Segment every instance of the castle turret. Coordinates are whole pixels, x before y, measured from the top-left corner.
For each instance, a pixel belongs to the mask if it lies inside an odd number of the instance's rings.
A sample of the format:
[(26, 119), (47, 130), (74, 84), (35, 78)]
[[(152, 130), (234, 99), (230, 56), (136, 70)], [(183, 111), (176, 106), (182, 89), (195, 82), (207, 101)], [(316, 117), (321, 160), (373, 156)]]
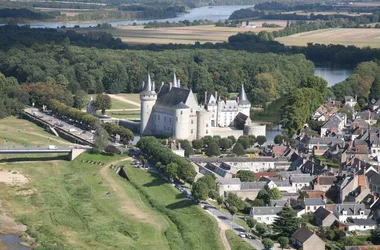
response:
[(175, 87), (179, 87), (178, 84), (176, 75), (174, 72), (173, 79), (172, 85), (173, 84), (172, 86)]
[(250, 117), (250, 114), (251, 104), (248, 100), (247, 95), (244, 88), (244, 85), (242, 84), (237, 100), (239, 106), (238, 109), (240, 112)]
[(154, 106), (157, 99), (157, 93), (156, 93), (154, 88), (154, 84), (152, 84), (151, 78), (149, 72), (148, 73), (148, 78), (146, 83), (144, 84), (142, 92), (140, 93), (141, 111), (140, 130), (140, 134), (143, 135), (149, 135), (153, 134), (153, 120), (151, 117), (153, 106)]

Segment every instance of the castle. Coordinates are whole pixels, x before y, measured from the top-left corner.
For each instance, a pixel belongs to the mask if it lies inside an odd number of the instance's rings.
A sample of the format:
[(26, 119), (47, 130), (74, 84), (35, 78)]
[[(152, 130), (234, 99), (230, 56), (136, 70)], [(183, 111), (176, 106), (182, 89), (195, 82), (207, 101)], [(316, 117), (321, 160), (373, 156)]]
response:
[(157, 94), (155, 91), (155, 85), (148, 72), (147, 82), (143, 84), (143, 89), (140, 94), (141, 108), (140, 135), (152, 135), (191, 140), (198, 139), (208, 135), (219, 135), (222, 137), (226, 137), (230, 135), (237, 137), (244, 134), (265, 135), (265, 125), (252, 124), (249, 117), (250, 113), (251, 105), (248, 100), (243, 84), (235, 100), (221, 100), (216, 93), (214, 95), (206, 92), (204, 103), (198, 104), (194, 94), (191, 89), (181, 88), (179, 79), (177, 80), (176, 75), (173, 76), (173, 81), (166, 85), (163, 84)]

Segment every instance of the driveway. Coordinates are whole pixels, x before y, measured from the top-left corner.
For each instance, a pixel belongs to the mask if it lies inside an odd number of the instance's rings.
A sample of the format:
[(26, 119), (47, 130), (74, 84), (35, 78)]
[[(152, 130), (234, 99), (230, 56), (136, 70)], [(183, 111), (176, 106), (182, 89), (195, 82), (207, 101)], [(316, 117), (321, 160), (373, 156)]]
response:
[[(209, 205), (202, 205), (204, 209), (216, 218), (218, 222), (224, 224), (223, 226), (226, 227), (226, 226), (232, 229), (237, 234), (238, 234), (242, 232), (246, 232), (246, 230), (241, 226), (236, 223), (231, 221), (231, 215), (228, 213), (223, 212), (216, 209), (213, 206)], [(243, 238), (246, 242), (250, 243), (254, 248), (258, 250), (262, 250), (264, 248), (261, 242), (261, 241), (254, 239)]]

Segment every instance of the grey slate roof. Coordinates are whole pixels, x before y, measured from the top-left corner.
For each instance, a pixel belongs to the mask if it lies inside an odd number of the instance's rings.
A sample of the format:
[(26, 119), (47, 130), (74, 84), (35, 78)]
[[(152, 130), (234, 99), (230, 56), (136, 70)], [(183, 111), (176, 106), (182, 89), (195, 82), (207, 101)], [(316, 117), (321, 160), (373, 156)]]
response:
[(353, 215), (359, 215), (360, 213), (360, 211), (364, 211), (364, 214), (367, 215), (369, 214), (369, 210), (366, 209), (364, 204), (350, 203), (341, 203), (343, 204), (338, 204), (336, 205), (336, 209), (342, 216), (343, 212), (343, 211), (347, 211), (347, 214), (348, 216)]
[(310, 206), (325, 205), (325, 201), (320, 198), (305, 198), (304, 202), (305, 206)]
[(343, 138), (329, 137), (323, 137), (321, 138), (311, 138), (309, 142), (309, 144), (313, 144), (328, 145), (339, 144), (343, 144), (344, 142)]
[(302, 243), (303, 243), (311, 237), (314, 233), (307, 228), (306, 227), (302, 227), (292, 234), (292, 238), (293, 238)]
[(181, 102), (173, 107), (176, 109), (186, 109), (191, 108), (182, 102)]
[(286, 203), (287, 205), (288, 201), (286, 200), (271, 200), (270, 202), (270, 206), (275, 207), (281, 207), (285, 206)]
[(251, 210), (251, 214), (256, 215), (275, 215), (281, 211), (282, 211), (283, 207), (252, 207)]
[(241, 182), (239, 178), (218, 178), (218, 183), (225, 185), (240, 184)]
[(256, 182), (242, 182), (241, 185), (241, 190), (260, 190), (264, 188), (267, 184), (266, 182), (258, 181)]
[(307, 183), (312, 181), (316, 178), (314, 176), (306, 175), (302, 176), (292, 176), (291, 179), (293, 182), (298, 183)]
[(322, 207), (319, 207), (314, 213), (315, 217), (323, 221), (326, 218), (331, 214), (329, 211)]
[(153, 90), (153, 86), (151, 80), (151, 78), (149, 72), (148, 73), (147, 81), (144, 85), (142, 92), (144, 94), (148, 94), (156, 92)]
[(247, 97), (244, 87), (243, 83), (242, 86), (239, 92), (239, 96), (238, 94), (240, 101), (239, 99), (240, 103), (241, 104), (250, 104)]
[(158, 95), (158, 97), (156, 103), (163, 106), (169, 107), (173, 107), (182, 102), (182, 103), (186, 103), (188, 97), (191, 90), (187, 89), (174, 87), (172, 87), (170, 91), (168, 86), (163, 86), (161, 90)]
[(372, 226), (376, 225), (376, 222), (371, 219), (352, 219), (353, 223), (351, 224), (358, 225), (368, 226)]
[(210, 158), (196, 157), (192, 157), (188, 159), (196, 163), (218, 162), (275, 162), (273, 163), (282, 162), (288, 162), (286, 157), (279, 157), (275, 158), (269, 157), (252, 157), (254, 158), (248, 157), (234, 157), (214, 158)]

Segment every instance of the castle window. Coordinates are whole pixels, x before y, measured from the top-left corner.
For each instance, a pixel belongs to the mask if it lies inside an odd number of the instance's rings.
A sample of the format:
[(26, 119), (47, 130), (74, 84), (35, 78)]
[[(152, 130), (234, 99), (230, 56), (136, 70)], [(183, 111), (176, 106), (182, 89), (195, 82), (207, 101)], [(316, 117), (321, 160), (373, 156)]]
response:
[(208, 123), (206, 123), (206, 127), (208, 127)]
[(183, 111), (181, 111), (181, 116), (183, 113)]
[(176, 122), (178, 122), (178, 117), (176, 117)]
[(191, 113), (193, 113), (193, 109), (191, 109)]
[(166, 122), (166, 115), (164, 118), (164, 122)]
[(191, 124), (193, 124), (193, 120), (191, 120)]
[(206, 130), (206, 134), (208, 134), (208, 130)]
[(191, 129), (191, 134), (193, 134), (193, 129)]

